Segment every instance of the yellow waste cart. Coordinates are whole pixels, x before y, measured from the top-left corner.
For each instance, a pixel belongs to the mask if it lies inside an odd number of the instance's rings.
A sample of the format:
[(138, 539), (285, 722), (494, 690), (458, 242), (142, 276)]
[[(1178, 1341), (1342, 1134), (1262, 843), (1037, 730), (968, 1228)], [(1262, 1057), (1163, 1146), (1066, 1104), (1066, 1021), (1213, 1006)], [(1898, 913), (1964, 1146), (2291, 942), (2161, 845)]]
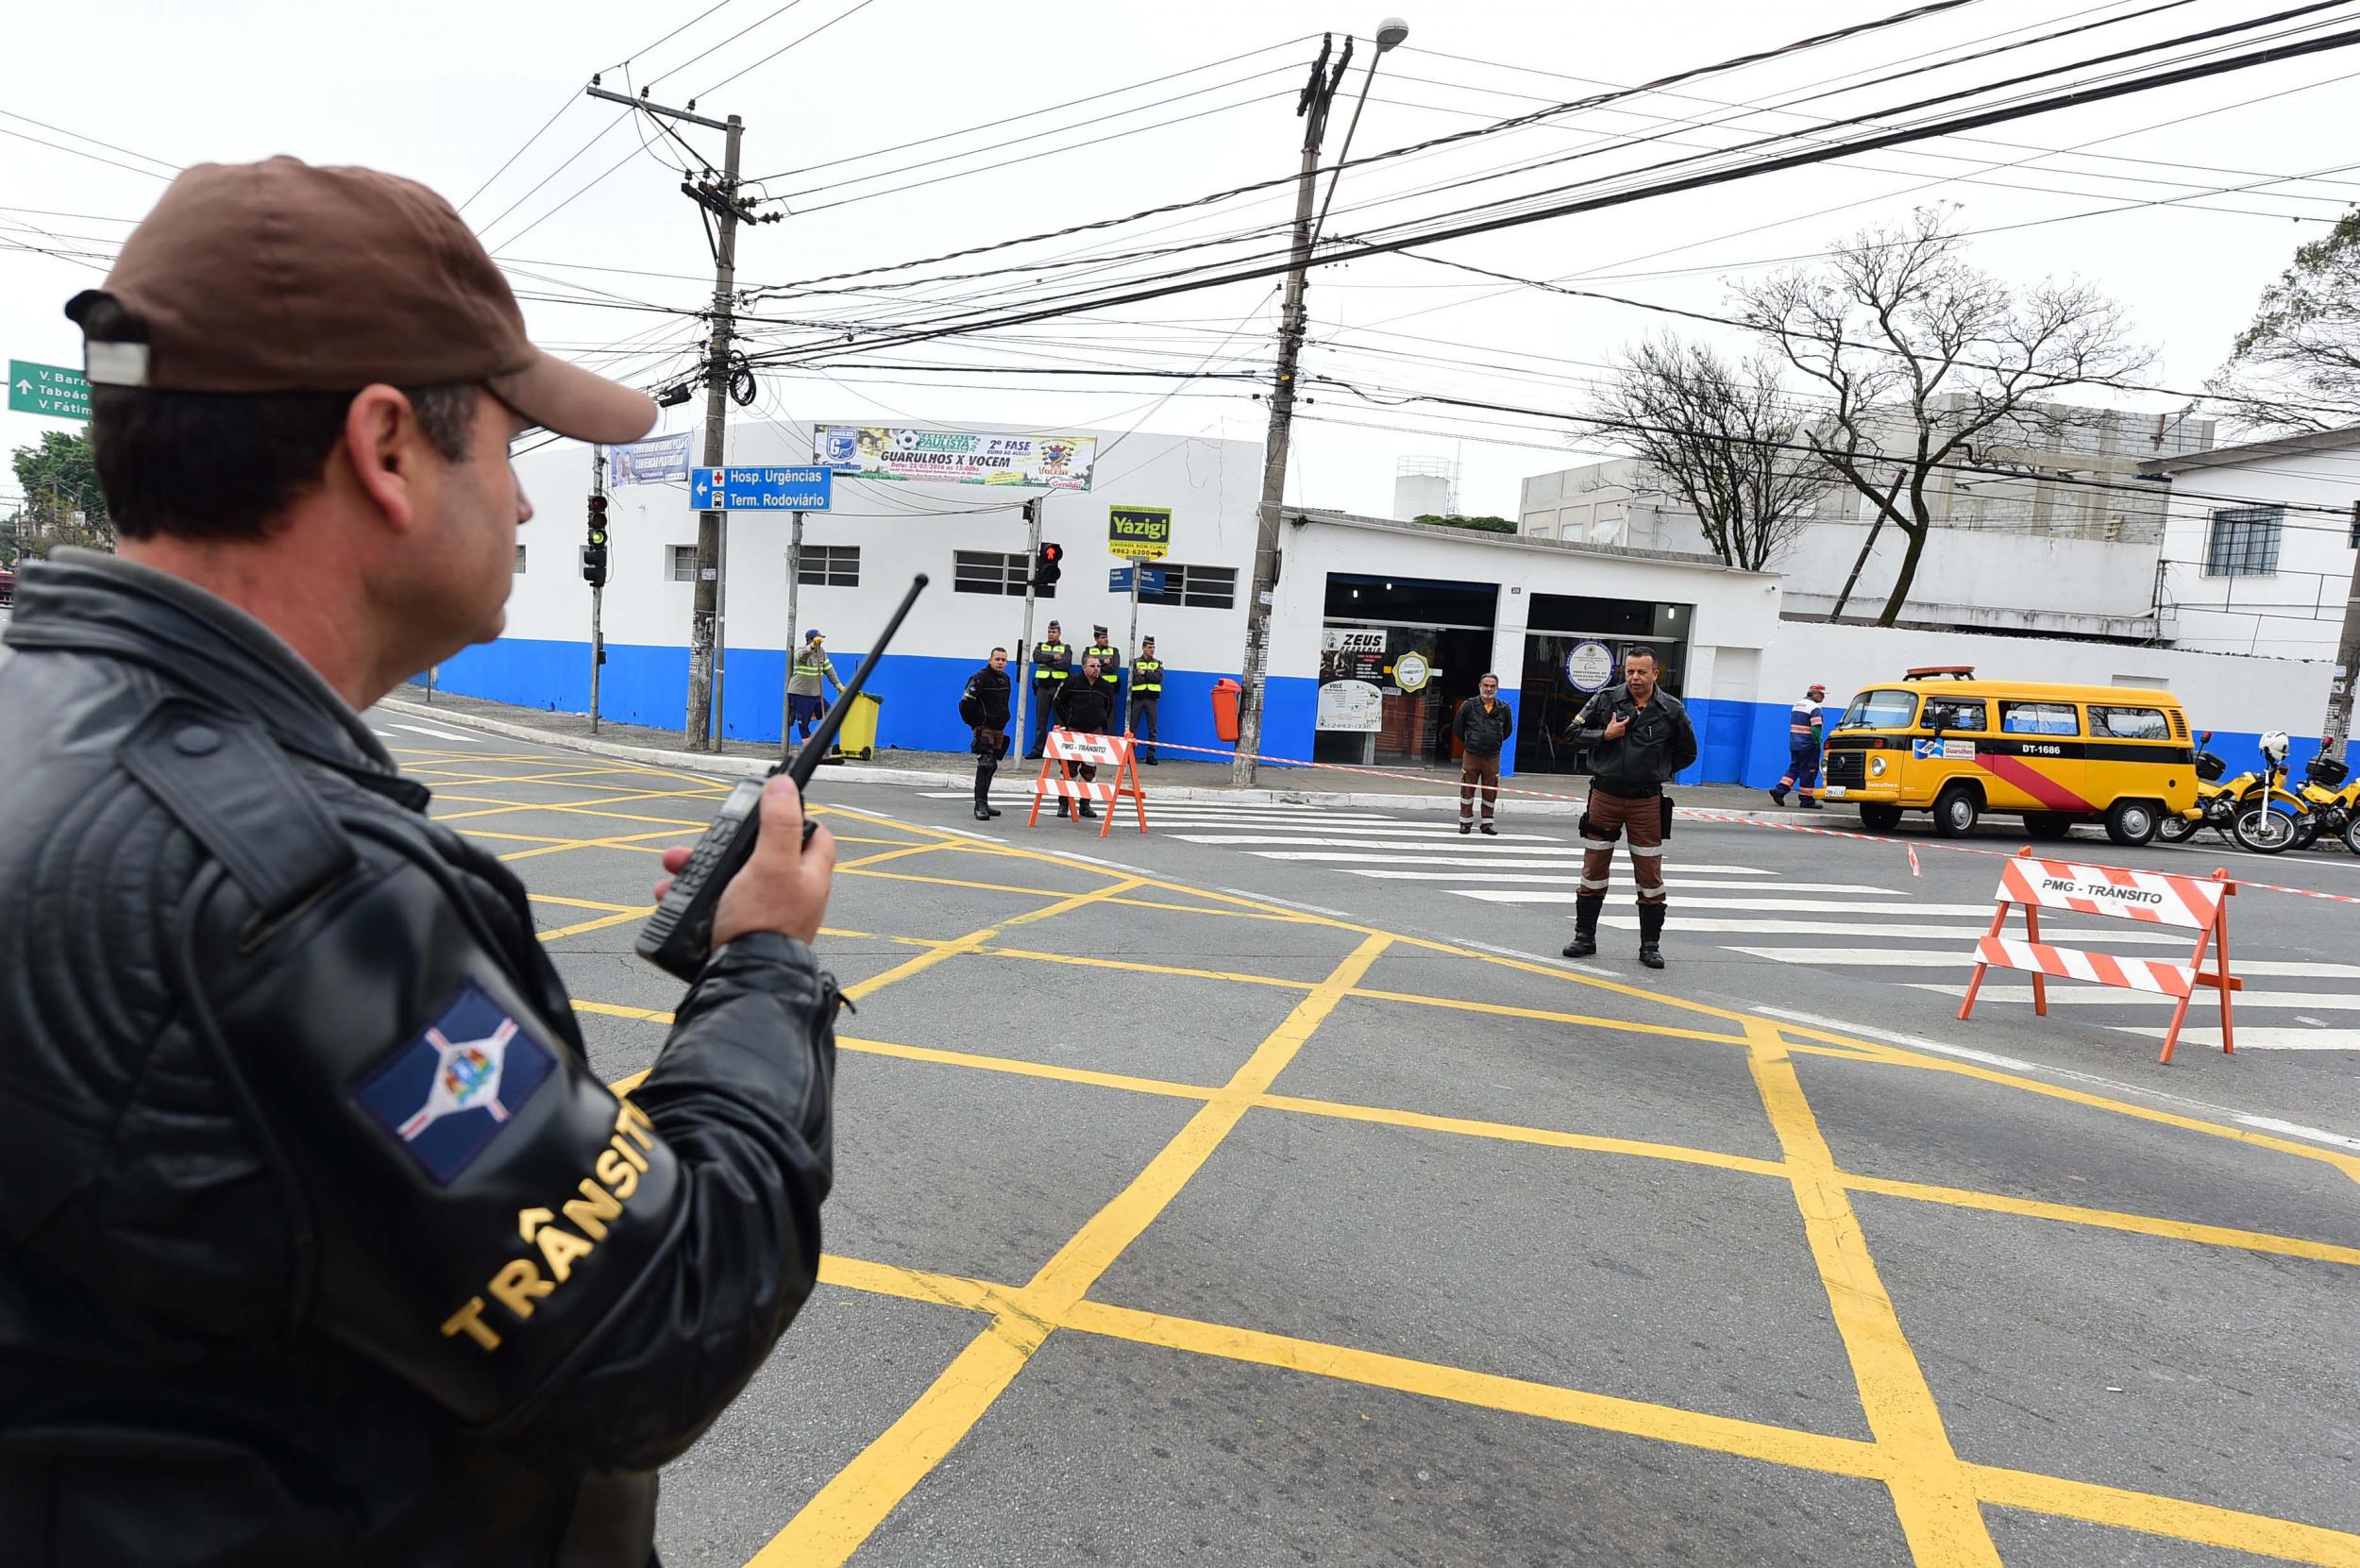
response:
[(846, 714), (836, 738), (837, 749), (844, 756), (871, 761), (875, 750), (882, 699), (864, 691), (854, 695), (851, 700), (852, 706)]

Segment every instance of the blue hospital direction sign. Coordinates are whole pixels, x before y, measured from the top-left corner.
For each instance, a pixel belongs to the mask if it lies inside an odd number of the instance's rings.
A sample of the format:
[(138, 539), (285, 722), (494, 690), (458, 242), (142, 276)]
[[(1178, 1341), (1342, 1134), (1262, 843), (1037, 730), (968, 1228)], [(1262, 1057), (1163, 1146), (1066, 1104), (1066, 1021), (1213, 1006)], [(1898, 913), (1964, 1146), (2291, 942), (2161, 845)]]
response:
[(690, 470), (689, 496), (693, 510), (722, 510), (825, 512), (831, 509), (834, 473), (827, 467), (754, 465), (731, 467), (695, 467)]

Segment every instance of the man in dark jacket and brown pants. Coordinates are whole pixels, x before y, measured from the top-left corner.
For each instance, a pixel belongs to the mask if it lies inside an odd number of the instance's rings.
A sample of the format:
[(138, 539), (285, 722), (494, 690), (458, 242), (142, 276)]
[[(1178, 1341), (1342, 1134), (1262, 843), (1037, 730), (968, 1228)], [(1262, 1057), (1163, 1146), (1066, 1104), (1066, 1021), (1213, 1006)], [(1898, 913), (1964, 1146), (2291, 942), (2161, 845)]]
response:
[(1653, 650), (1637, 647), (1625, 655), (1625, 682), (1592, 698), (1575, 720), (1573, 739), (1589, 751), (1593, 785), (1579, 824), (1585, 854), (1576, 902), (1576, 936), (1562, 951), (1566, 957), (1586, 957), (1596, 953), (1596, 927), (1607, 896), (1614, 842), (1627, 830), (1637, 891), (1641, 964), (1655, 969), (1665, 966), (1659, 947), (1666, 911), (1661, 846), (1669, 831), (1672, 805), (1661, 785), (1696, 760), (1697, 747), (1692, 725), (1680, 701), (1658, 687), (1659, 665)]
[(1482, 792), (1482, 833), (1495, 836), (1494, 819), (1503, 750), (1513, 730), (1513, 717), (1508, 705), (1497, 697), (1499, 681), (1495, 674), (1487, 673), (1480, 679), (1477, 696), (1462, 702), (1455, 716), (1452, 728), (1462, 748), (1459, 834), (1468, 835), (1474, 826), (1474, 798), (1479, 784)]

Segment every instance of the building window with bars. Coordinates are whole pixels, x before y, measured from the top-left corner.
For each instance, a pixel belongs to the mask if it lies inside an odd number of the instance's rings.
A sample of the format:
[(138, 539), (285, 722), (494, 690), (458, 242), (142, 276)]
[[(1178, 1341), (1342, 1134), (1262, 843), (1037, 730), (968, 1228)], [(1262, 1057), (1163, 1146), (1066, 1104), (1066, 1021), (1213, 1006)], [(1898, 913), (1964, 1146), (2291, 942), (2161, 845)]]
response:
[(676, 545), (669, 548), (670, 580), (677, 582), (693, 582), (696, 579), (696, 547), (692, 545)]
[(1236, 603), (1237, 569), (1230, 567), (1163, 563), (1164, 587), (1159, 593), (1141, 593), (1141, 602), (1191, 608), (1232, 609)]
[(797, 580), (801, 585), (858, 587), (860, 573), (860, 548), (856, 546), (806, 546), (801, 548), (799, 558)]
[(527, 569), (527, 547), (522, 544), (515, 545), (514, 570), (514, 574), (523, 575)]
[[(954, 592), (1022, 597), (1030, 575), (1032, 557), (1024, 552), (1006, 553), (990, 551), (955, 550), (953, 586)], [(1054, 586), (1037, 590), (1037, 599), (1054, 599)]]
[(2204, 573), (2208, 577), (2234, 577), (2276, 574), (2284, 513), (2278, 506), (2217, 511), (2212, 514)]

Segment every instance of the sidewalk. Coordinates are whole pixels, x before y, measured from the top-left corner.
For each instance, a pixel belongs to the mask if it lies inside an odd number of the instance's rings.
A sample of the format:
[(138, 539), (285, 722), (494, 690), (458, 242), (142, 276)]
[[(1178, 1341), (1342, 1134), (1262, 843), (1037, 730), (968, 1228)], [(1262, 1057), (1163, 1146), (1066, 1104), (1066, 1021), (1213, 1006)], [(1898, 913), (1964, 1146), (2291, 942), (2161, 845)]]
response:
[[(425, 703), (422, 687), (405, 686), (379, 706), (532, 743), (559, 745), (598, 755), (732, 777), (759, 775), (779, 759), (776, 747), (728, 741), (720, 753), (683, 750), (681, 732), (602, 721), (594, 736), (588, 716), (519, 707), (440, 691)], [(1458, 784), (1456, 770), (1400, 768), (1385, 776), (1306, 767), (1263, 766), (1256, 788), (1231, 784), (1228, 760), (1180, 760), (1167, 750), (1166, 760), (1141, 773), (1152, 801), (1301, 804), (1332, 807), (1457, 810)], [(892, 750), (868, 762), (849, 761), (830, 767), (822, 778), (962, 789), (972, 783), (974, 759), (967, 753)], [(1505, 781), (1499, 809), (1520, 815), (1578, 815), (1585, 782), (1576, 776), (1519, 774)], [(1777, 810), (1762, 792), (1730, 785), (1691, 785), (1672, 791), (1679, 807), (1743, 812), (1767, 818), (1853, 824), (1847, 813)], [(1038, 766), (1011, 756), (1001, 768), (1000, 784), (1030, 780)], [(1563, 798), (1536, 798), (1510, 793), (1519, 787)]]

